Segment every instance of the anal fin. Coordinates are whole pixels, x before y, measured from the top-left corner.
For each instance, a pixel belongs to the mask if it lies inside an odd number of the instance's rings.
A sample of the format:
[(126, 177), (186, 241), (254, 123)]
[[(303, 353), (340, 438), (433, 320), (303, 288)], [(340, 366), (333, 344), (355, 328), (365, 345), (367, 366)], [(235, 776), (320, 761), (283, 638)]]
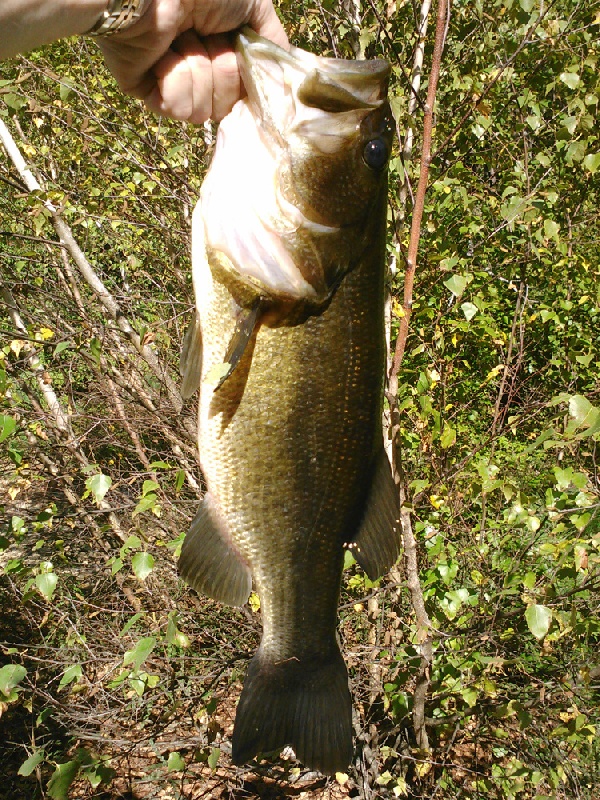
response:
[(250, 570), (231, 541), (225, 527), (213, 505), (210, 495), (206, 494), (184, 540), (178, 566), (181, 576), (193, 589), (218, 601), (233, 606), (242, 606), (246, 601), (251, 591), (252, 581)]
[(375, 460), (372, 484), (359, 530), (349, 547), (357, 561), (372, 581), (385, 574), (395, 563), (400, 553), (401, 543), (399, 516), (399, 493), (394, 481), (389, 461), (382, 444), (380, 451)]

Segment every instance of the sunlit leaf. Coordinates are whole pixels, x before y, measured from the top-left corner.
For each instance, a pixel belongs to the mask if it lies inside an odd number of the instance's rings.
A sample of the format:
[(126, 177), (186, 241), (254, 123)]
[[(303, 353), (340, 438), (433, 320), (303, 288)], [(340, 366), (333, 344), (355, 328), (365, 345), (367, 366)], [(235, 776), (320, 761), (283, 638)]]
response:
[(156, 645), (156, 638), (152, 636), (141, 638), (132, 650), (126, 651), (123, 660), (123, 665), (126, 666), (132, 663), (134, 670), (139, 670), (142, 664), (150, 655)]
[(41, 748), (27, 758), (20, 767), (18, 771), (19, 775), (26, 777), (32, 774), (37, 767), (44, 761), (45, 755), (45, 751)]
[(80, 664), (74, 664), (66, 669), (59, 683), (59, 688), (69, 685), (72, 681), (76, 680), (82, 676), (82, 668)]
[(183, 771), (185, 768), (185, 761), (179, 752), (175, 751), (170, 753), (168, 757), (167, 763), (167, 767), (168, 771)]
[(600, 166), (600, 153), (592, 153), (594, 154), (589, 154), (584, 157), (583, 162), (584, 167), (592, 173), (596, 172)]
[(220, 748), (216, 747), (211, 748), (211, 752), (208, 757), (207, 761), (208, 765), (211, 769), (215, 769), (219, 760), (221, 753)]
[(16, 422), (14, 418), (10, 416), (4, 414), (0, 414), (0, 443), (6, 439), (13, 434), (16, 428)]
[(152, 571), (154, 567), (155, 561), (154, 557), (149, 552), (139, 552), (133, 555), (131, 562), (134, 573), (139, 580), (145, 580)]
[(562, 72), (559, 77), (562, 82), (570, 88), (573, 89), (577, 88), (580, 82), (580, 77), (577, 73), (571, 72)]
[(547, 606), (536, 604), (529, 604), (525, 612), (525, 618), (529, 629), (534, 636), (538, 639), (542, 639), (548, 632), (552, 619), (552, 611)]
[(466, 302), (461, 304), (461, 309), (468, 322), (478, 313), (478, 309), (476, 305), (470, 302)]
[(458, 297), (462, 295), (466, 287), (472, 278), (472, 275), (463, 275), (455, 274), (443, 282), (444, 284), (449, 290), (453, 294)]
[(35, 576), (35, 585), (47, 601), (50, 603), (58, 582), (58, 576), (53, 572), (46, 572)]
[(0, 693), (7, 695), (20, 684), (27, 674), (26, 668), (18, 664), (8, 664), (0, 668)]
[(69, 790), (80, 768), (80, 763), (77, 759), (58, 765), (50, 779), (47, 788), (47, 795), (54, 800), (69, 800)]
[(95, 502), (100, 505), (112, 484), (112, 479), (108, 476), (101, 473), (87, 478), (85, 483), (86, 487), (93, 497)]

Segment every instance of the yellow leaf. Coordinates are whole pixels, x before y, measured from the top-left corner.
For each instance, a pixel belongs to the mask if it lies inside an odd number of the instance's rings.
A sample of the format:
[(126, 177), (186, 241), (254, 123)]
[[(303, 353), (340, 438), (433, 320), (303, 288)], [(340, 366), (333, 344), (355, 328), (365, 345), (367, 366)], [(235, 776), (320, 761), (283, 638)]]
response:
[(435, 509), (439, 509), (443, 506), (445, 502), (444, 498), (434, 494), (428, 496), (431, 504)]
[(392, 311), (394, 316), (400, 318), (404, 317), (405, 313), (402, 306), (395, 298), (392, 302)]
[(419, 777), (423, 777), (427, 775), (431, 770), (432, 766), (431, 762), (420, 762), (422, 763), (416, 762), (416, 770), (419, 776)]
[(43, 340), (47, 340), (52, 338), (54, 336), (54, 332), (50, 329), (46, 327), (41, 327), (40, 329), (40, 333), (42, 337)]
[(260, 608), (260, 598), (255, 592), (251, 592), (248, 602), (252, 611), (256, 613)]
[(349, 778), (349, 776), (345, 773), (340, 772), (336, 772), (335, 777), (335, 778), (339, 785), (343, 786), (344, 785), (345, 785)]
[(496, 377), (504, 367), (503, 363), (497, 365), (491, 370), (488, 373), (482, 384), (483, 385)]
[(19, 358), (22, 349), (25, 343), (21, 340), (13, 340), (10, 345), (10, 350), (14, 353), (17, 358)]

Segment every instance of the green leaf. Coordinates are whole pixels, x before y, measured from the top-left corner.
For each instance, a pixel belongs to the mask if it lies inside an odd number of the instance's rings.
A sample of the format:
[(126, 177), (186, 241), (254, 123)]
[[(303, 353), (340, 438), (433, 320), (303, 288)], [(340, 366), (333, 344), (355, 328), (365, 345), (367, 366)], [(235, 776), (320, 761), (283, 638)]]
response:
[(131, 627), (133, 627), (138, 620), (144, 616), (144, 612), (138, 612), (131, 617), (125, 624), (120, 631), (119, 636), (122, 636), (129, 631)]
[(159, 484), (153, 480), (145, 480), (143, 484), (142, 491), (142, 496), (145, 496), (150, 493), (155, 491), (155, 490), (160, 488)]
[(149, 552), (137, 552), (132, 558), (131, 562), (134, 573), (139, 580), (144, 581), (152, 571), (154, 567), (155, 561), (154, 557)]
[(139, 537), (135, 535), (130, 535), (125, 542), (121, 548), (121, 555), (131, 549), (137, 549), (141, 548), (141, 541)]
[(14, 418), (8, 415), (0, 414), (0, 443), (6, 439), (13, 434), (16, 428), (16, 422)]
[(468, 706), (472, 707), (476, 704), (479, 694), (478, 690), (473, 687), (466, 687), (461, 691), (461, 695), (465, 702)]
[(170, 753), (168, 757), (167, 763), (167, 767), (168, 771), (183, 771), (185, 768), (185, 762), (179, 752), (175, 751)]
[(58, 582), (58, 576), (53, 572), (46, 572), (35, 576), (35, 584), (37, 588), (47, 601), (50, 603)]
[(20, 767), (17, 774), (25, 777), (29, 776), (44, 759), (45, 757), (45, 750), (40, 749), (27, 758)]
[(184, 470), (180, 469), (176, 472), (175, 489), (175, 493), (179, 493), (184, 484), (186, 475)]
[(75, 85), (72, 80), (63, 78), (60, 83), (59, 88), (59, 94), (61, 101), (65, 102), (71, 94)]
[(221, 753), (220, 748), (216, 747), (213, 747), (209, 756), (207, 760), (208, 765), (211, 769), (215, 769), (219, 760)]
[(108, 785), (117, 774), (115, 770), (103, 763), (96, 763), (85, 769), (85, 775), (94, 789), (98, 787), (102, 783)]
[(419, 493), (430, 486), (430, 481), (425, 479), (416, 479), (411, 481), (408, 488), (414, 489), (415, 494)]
[(454, 296), (460, 297), (468, 284), (472, 279), (472, 275), (463, 275), (455, 274), (443, 282), (444, 284)]
[(578, 74), (573, 72), (564, 72), (560, 74), (559, 79), (566, 85), (572, 89), (576, 89), (580, 82), (580, 78)]
[(0, 693), (7, 695), (24, 679), (27, 674), (26, 668), (21, 665), (15, 664), (8, 664), (0, 668)]
[(57, 344), (54, 350), (53, 355), (55, 357), (59, 355), (65, 350), (67, 349), (71, 346), (71, 342), (67, 341), (62, 341)]
[(560, 229), (560, 225), (553, 220), (545, 219), (544, 222), (544, 231), (547, 238), (558, 238), (558, 234)]
[(124, 667), (132, 663), (135, 670), (139, 670), (142, 664), (149, 656), (152, 652), (156, 644), (156, 638), (150, 635), (139, 640), (133, 649), (128, 651), (124, 654), (123, 663)]
[(543, 605), (535, 604), (530, 604), (525, 611), (525, 618), (530, 631), (536, 638), (540, 640), (544, 638), (548, 631), (552, 620), (552, 613), (551, 609)]
[(588, 429), (588, 435), (597, 431), (600, 427), (600, 409), (594, 406), (583, 395), (575, 395), (570, 397), (569, 402), (569, 412), (573, 419), (572, 425), (576, 428), (583, 428)]
[(171, 611), (168, 616), (168, 621), (166, 635), (166, 639), (169, 644), (179, 647), (186, 648), (190, 646), (190, 639), (177, 628), (177, 611)]
[(456, 431), (447, 424), (445, 424), (440, 440), (441, 445), (444, 450), (455, 444), (456, 440)]
[(128, 681), (131, 687), (140, 698), (143, 694), (146, 686), (145, 681), (140, 678), (132, 678)]
[(465, 302), (460, 306), (467, 321), (470, 321), (478, 312), (477, 306), (470, 302)]
[(100, 362), (100, 358), (102, 347), (102, 345), (100, 341), (97, 337), (93, 337), (90, 342), (90, 352), (94, 360), (99, 364)]
[(69, 800), (69, 789), (75, 778), (80, 768), (80, 760), (73, 760), (63, 764), (59, 764), (50, 779), (47, 789), (48, 796), (54, 800)]
[(132, 513), (133, 518), (139, 514), (151, 509), (155, 506), (157, 500), (157, 496), (153, 493), (149, 493), (140, 499)]
[(584, 167), (592, 173), (595, 173), (600, 166), (600, 153), (590, 153), (584, 157), (583, 162)]
[(80, 664), (74, 664), (66, 669), (59, 683), (59, 688), (69, 685), (72, 681), (76, 680), (82, 676), (82, 668)]
[(116, 574), (123, 568), (124, 564), (123, 560), (121, 558), (115, 557), (108, 562), (111, 564), (111, 574), (114, 575)]
[(92, 494), (97, 505), (100, 505), (105, 496), (112, 484), (112, 479), (108, 476), (101, 473), (88, 478), (85, 483), (87, 489)]
[(27, 100), (21, 96), (13, 93), (8, 93), (3, 95), (3, 100), (6, 105), (14, 110), (18, 110), (22, 108), (27, 104)]

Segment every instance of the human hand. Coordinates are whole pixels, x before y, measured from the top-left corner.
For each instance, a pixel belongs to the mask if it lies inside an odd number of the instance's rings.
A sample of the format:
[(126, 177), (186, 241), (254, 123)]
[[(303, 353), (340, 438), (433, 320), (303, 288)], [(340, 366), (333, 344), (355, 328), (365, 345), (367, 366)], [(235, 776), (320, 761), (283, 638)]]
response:
[(139, 20), (128, 29), (97, 40), (108, 66), (123, 92), (143, 100), (150, 110), (160, 115), (200, 124), (211, 118), (218, 121), (224, 117), (243, 93), (237, 61), (229, 33), (247, 23), (258, 33), (284, 47), (289, 47), (287, 37), (270, 0), (151, 0), (150, 6)]

